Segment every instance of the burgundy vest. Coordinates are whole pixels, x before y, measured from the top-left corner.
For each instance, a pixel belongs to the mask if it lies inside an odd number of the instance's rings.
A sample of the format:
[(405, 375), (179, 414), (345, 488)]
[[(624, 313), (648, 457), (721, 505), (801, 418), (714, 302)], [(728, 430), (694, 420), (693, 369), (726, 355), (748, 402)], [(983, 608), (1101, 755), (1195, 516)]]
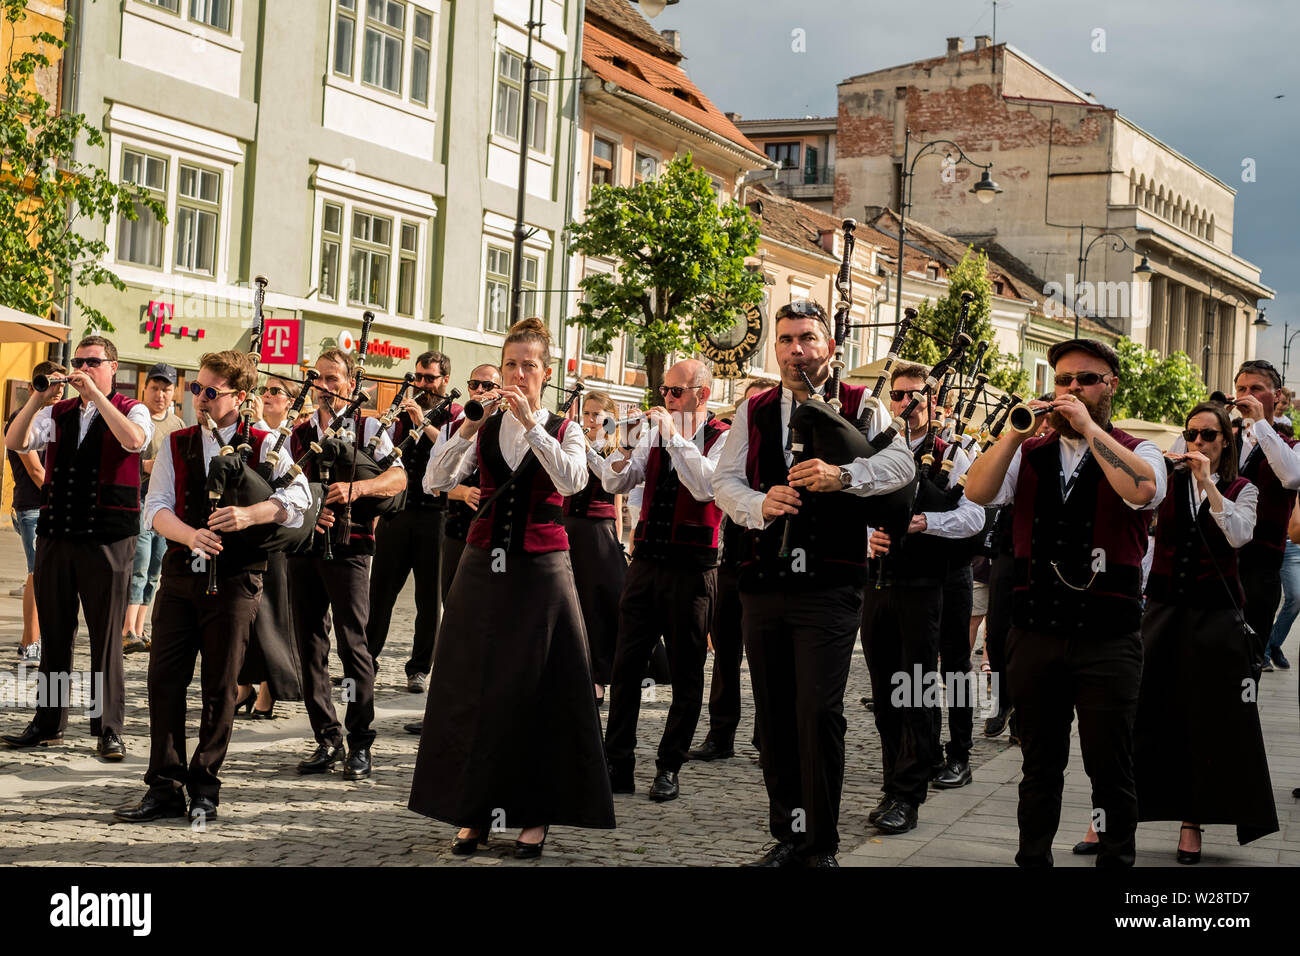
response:
[[(867, 561), (866, 535), (868, 498), (844, 493), (806, 495), (797, 520), (792, 527), (791, 549), (801, 549), (799, 570), (795, 570), (794, 557), (779, 557), (786, 520), (777, 520), (761, 531), (749, 530), (742, 548), (740, 586), (741, 591), (760, 591), (774, 588), (786, 591), (860, 585), (865, 581)], [(746, 475), (752, 489), (766, 493), (772, 486), (788, 484), (780, 420), (782, 388), (773, 388), (747, 400), (748, 431)], [(840, 384), (841, 415), (855, 422), (861, 413), (866, 388), (859, 386)]]
[[(1153, 562), (1147, 585), (1147, 594), (1152, 599), (1166, 603), (1204, 607), (1232, 607), (1228, 592), (1220, 578), (1221, 571), (1239, 607), (1245, 603), (1240, 584), (1236, 550), (1230, 545), (1214, 519), (1210, 516), (1208, 499), (1203, 501), (1196, 516), (1192, 516), (1189, 495), (1192, 477), (1188, 471), (1171, 475), (1167, 495), (1158, 509)], [(1236, 501), (1241, 491), (1251, 483), (1239, 477), (1230, 483), (1220, 481), (1217, 488), (1226, 500)]]
[[(634, 532), (634, 558), (687, 564), (698, 569), (714, 568), (718, 562), (719, 529), (723, 513), (713, 500), (699, 502), (681, 482), (676, 469), (667, 467), (669, 452), (661, 442), (656, 442), (647, 455), (644, 493), (638, 522)], [(702, 427), (704, 438), (701, 454), (706, 456), (730, 426), (711, 418)]]
[[(490, 550), (503, 549), (508, 553), (543, 553), (570, 549), (568, 537), (562, 523), (562, 498), (536, 456), (529, 454), (520, 463), (520, 475), (507, 490), (473, 520), (466, 539), (468, 545)], [(477, 448), (482, 506), (513, 473), (501, 453), (499, 436), (504, 414), (491, 417), (478, 431)], [(544, 426), (549, 434), (561, 441), (572, 421), (550, 414)]]
[[(206, 528), (210, 507), (206, 492), (206, 470), (203, 460), (203, 446), (200, 426), (195, 425), (176, 430), (168, 437), (174, 473), (175, 515), (193, 528)], [(221, 534), (223, 549), (218, 558), (220, 572), (223, 576), (243, 571), (266, 570), (266, 551), (246, 542), (240, 532)], [(177, 542), (169, 541), (162, 569), (169, 574), (193, 573), (190, 550)], [(256, 429), (251, 429), (249, 464), (254, 465), (260, 461), (262, 445), (271, 433)]]
[[(1258, 487), (1257, 519), (1253, 538), (1241, 550), (1242, 565), (1248, 570), (1258, 569), (1275, 573), (1280, 570), (1286, 543), (1289, 518), (1296, 501), (1296, 491), (1285, 488), (1278, 479), (1261, 448), (1257, 444), (1241, 469), (1241, 476)], [(1296, 446), (1296, 440), (1280, 436), (1289, 448)]]
[[(88, 537), (103, 541), (113, 541), (139, 534), (140, 516), (141, 456), (125, 450), (99, 414), (95, 416), (79, 446), (77, 440), (80, 423), (80, 398), (69, 398), (56, 403), (50, 408), (55, 430), (45, 452), (45, 481), (42, 489), (37, 534), (55, 537)], [(125, 416), (139, 403), (114, 391), (108, 396), (114, 407)]]
[[(1014, 506), (1013, 537), (1015, 559), (1013, 622), (1019, 628), (1086, 637), (1098, 634), (1119, 635), (1139, 631), (1141, 620), (1141, 563), (1146, 551), (1150, 512), (1131, 508), (1112, 488), (1091, 453), (1086, 455), (1068, 498), (1063, 501), (1058, 432), (1024, 441)], [(1112, 427), (1110, 436), (1131, 451), (1141, 440)]]
[(587, 485), (577, 494), (563, 498), (563, 512), (566, 517), (586, 518), (596, 520), (609, 520), (615, 518), (615, 495), (605, 490), (600, 477), (589, 469), (589, 477)]
[[(375, 550), (375, 528), (378, 517), (359, 519), (355, 500), (346, 544), (333, 544), (332, 551), (336, 557), (363, 555), (373, 555)], [(320, 434), (313, 420), (309, 419), (293, 429), (289, 440), (290, 452), (295, 462), (309, 449), (312, 442), (318, 441)], [(320, 484), (319, 471), (314, 458), (302, 472), (309, 483)], [(319, 552), (324, 545), (320, 535), (313, 535), (312, 553)], [(344, 508), (342, 504), (329, 506), (334, 512), (338, 521), (342, 520)], [(354, 426), (354, 437), (364, 433), (364, 418)], [(331, 483), (342, 478), (336, 469), (331, 475)]]

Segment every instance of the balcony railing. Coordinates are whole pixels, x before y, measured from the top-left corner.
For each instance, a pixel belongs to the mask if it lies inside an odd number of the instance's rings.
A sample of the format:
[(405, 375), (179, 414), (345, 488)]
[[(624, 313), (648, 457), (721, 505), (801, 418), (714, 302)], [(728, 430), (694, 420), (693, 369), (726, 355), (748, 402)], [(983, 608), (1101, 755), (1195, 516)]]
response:
[(783, 167), (775, 174), (776, 181), (786, 186), (813, 185), (831, 185), (834, 181), (834, 165), (809, 168), (793, 167)]

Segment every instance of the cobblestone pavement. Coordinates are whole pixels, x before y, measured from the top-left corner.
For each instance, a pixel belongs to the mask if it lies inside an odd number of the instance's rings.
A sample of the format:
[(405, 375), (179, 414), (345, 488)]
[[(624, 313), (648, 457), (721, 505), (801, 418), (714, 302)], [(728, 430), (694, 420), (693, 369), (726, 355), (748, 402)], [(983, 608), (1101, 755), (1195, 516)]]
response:
[[(424, 697), (406, 692), (402, 666), (409, 649), (414, 590), (408, 583), (394, 616), (392, 636), (380, 662), (376, 698), (375, 773), (366, 781), (346, 783), (340, 774), (301, 778), (293, 767), (313, 746), (303, 705), (279, 702), (273, 722), (238, 720), (225, 766), (220, 818), (198, 833), (178, 819), (140, 826), (114, 822), (111, 810), (139, 800), (148, 753), (145, 683), (148, 654), (128, 655), (127, 759), (116, 766), (97, 760), (85, 717), (73, 713), (63, 746), (23, 752), (0, 748), (0, 864), (431, 865), (493, 866), (618, 865), (734, 865), (754, 858), (766, 841), (766, 800), (756, 753), (750, 742), (753, 714), (747, 670), (735, 759), (683, 767), (680, 799), (662, 805), (645, 797), (653, 772), (653, 755), (672, 698), (665, 692), (641, 707), (636, 794), (614, 798), (619, 827), (611, 832), (553, 828), (542, 861), (516, 861), (509, 855), (515, 832), (503, 832), (472, 858), (450, 855), (452, 829), (406, 810), (417, 742), (401, 725), (422, 716)], [(854, 656), (846, 699), (847, 761), (840, 826), (842, 865), (1012, 865), (1015, 849), (1019, 750), (1004, 736), (993, 741), (976, 735), (972, 786), (932, 794), (920, 811), (920, 826), (902, 837), (877, 837), (865, 817), (880, 795), (880, 751), (870, 712), (859, 703), (869, 684), (861, 649)], [(1261, 708), (1282, 832), (1240, 848), (1230, 827), (1207, 827), (1202, 865), (1300, 864), (1300, 806), (1289, 794), (1300, 782), (1296, 669), (1264, 675)], [(0, 678), (17, 672), (14, 651), (21, 626), (21, 603), (7, 595), (24, 573), (17, 535), (0, 530)], [(1068, 852), (1087, 827), (1090, 800), (1076, 739), (1066, 779), (1062, 825), (1056, 843), (1057, 865), (1092, 865)], [(1138, 833), (1138, 865), (1171, 865), (1178, 824), (1143, 824)], [(19, 732), (31, 713), (0, 707), (0, 732)], [(190, 692), (189, 733), (197, 733), (197, 677)], [(76, 668), (88, 667), (84, 628), (78, 638)], [(697, 743), (707, 730), (707, 713), (696, 734)]]

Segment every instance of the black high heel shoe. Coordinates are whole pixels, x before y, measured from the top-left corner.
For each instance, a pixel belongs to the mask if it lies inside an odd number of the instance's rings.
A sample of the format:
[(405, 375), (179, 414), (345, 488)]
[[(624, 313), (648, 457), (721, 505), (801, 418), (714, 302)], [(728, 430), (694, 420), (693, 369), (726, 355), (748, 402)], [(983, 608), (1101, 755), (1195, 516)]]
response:
[(250, 691), (247, 697), (237, 702), (235, 708), (235, 714), (238, 714), (242, 708), (247, 716), (253, 712), (253, 706), (256, 701), (258, 694), (258, 689), (254, 686)]
[(271, 706), (268, 710), (264, 711), (252, 706), (250, 713), (253, 720), (268, 720), (275, 719), (274, 711), (275, 701), (273, 700)]
[(549, 830), (549, 825), (543, 827), (544, 831), (542, 840), (537, 843), (526, 843), (516, 839), (514, 846), (514, 856), (521, 859), (532, 858), (537, 858), (542, 855), (543, 849)]
[[(1199, 863), (1201, 856), (1201, 850), (1191, 851), (1180, 849), (1176, 850), (1176, 859), (1178, 863), (1191, 865)], [(1198, 826), (1191, 826), (1183, 824), (1180, 828), (1180, 836), (1182, 830), (1192, 830), (1203, 834), (1203, 830)]]
[(481, 843), (485, 847), (488, 841), (488, 828), (482, 828), (476, 836), (463, 838), (457, 835), (453, 840), (452, 851), (454, 855), (473, 855)]

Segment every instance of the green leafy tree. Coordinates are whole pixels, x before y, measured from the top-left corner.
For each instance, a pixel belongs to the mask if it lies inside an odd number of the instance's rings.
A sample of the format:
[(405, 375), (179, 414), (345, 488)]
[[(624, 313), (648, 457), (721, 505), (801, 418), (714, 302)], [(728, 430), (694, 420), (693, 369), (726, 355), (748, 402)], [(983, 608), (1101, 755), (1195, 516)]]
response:
[[(107, 223), (114, 212), (133, 220), (144, 214), (166, 222), (164, 207), (139, 186), (114, 183), (104, 169), (76, 161), (72, 156), (80, 138), (87, 147), (103, 147), (102, 131), (87, 123), (84, 115), (60, 111), (37, 90), (36, 75), (51, 65), (45, 49), (65, 49), (65, 42), (47, 31), (23, 34), (27, 0), (0, 0), (0, 8), (12, 29), (12, 40), (3, 54), (8, 68), (0, 92), (0, 303), (36, 315), (48, 315), (61, 300), (74, 275), (80, 288), (107, 284), (120, 291), (126, 285), (100, 262), (107, 250), (106, 242), (78, 231), (91, 223)], [(86, 321), (86, 331), (115, 329), (101, 312), (75, 295), (75, 301)], [(25, 41), (30, 47), (19, 53), (19, 41)]]
[(659, 176), (629, 187), (597, 185), (581, 222), (569, 226), (571, 250), (617, 261), (616, 272), (588, 275), (578, 284), (583, 293), (578, 315), (567, 321), (588, 329), (587, 351), (606, 355), (621, 334), (631, 335), (645, 355), (649, 394), (657, 402), (669, 353), (693, 353), (704, 335), (721, 335), (762, 298), (762, 277), (746, 270), (744, 260), (758, 249), (759, 226), (746, 207), (732, 201), (719, 205), (710, 177), (686, 154), (666, 163)]
[[(979, 341), (995, 342), (990, 316), (992, 285), (988, 275), (988, 257), (969, 246), (961, 261), (948, 274), (948, 293), (936, 302), (924, 301), (918, 307), (917, 325), (948, 343), (955, 335), (962, 305), (961, 294), (967, 290), (974, 295), (964, 328), (972, 341), (972, 350)], [(983, 369), (989, 376), (990, 384), (1007, 392), (1025, 393), (1029, 386), (1029, 375), (1021, 368), (1018, 356), (992, 348), (985, 354)], [(945, 356), (946, 351), (927, 335), (911, 334), (905, 343), (900, 358), (931, 366)]]
[(1133, 418), (1182, 426), (1185, 422), (1186, 412), (1208, 396), (1201, 379), (1201, 371), (1182, 350), (1162, 358), (1156, 350), (1147, 349), (1127, 338), (1121, 338), (1115, 347), (1120, 361), (1119, 387), (1114, 400), (1113, 418)]

